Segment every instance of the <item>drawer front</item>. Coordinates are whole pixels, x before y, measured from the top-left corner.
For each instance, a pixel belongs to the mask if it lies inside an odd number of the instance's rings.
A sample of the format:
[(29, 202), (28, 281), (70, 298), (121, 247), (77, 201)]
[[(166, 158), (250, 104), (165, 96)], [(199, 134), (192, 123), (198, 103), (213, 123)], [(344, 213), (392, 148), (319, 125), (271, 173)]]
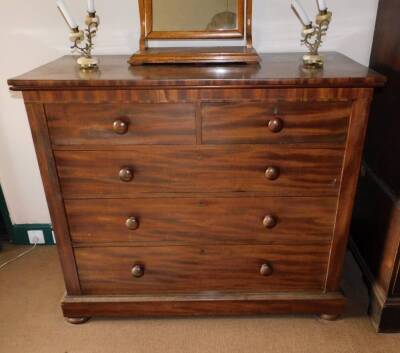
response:
[(312, 291), (322, 291), (327, 265), (329, 245), (300, 245), (295, 247), (279, 245), (269, 246), (233, 245), (225, 246), (117, 247), (75, 248), (75, 253), (81, 285), (84, 294), (98, 295), (117, 294), (115, 295), (135, 294), (219, 291)]
[(202, 112), (203, 119), (202, 142), (208, 144), (237, 144), (292, 143), (332, 143), (336, 145), (344, 145), (346, 140), (348, 123), (351, 112), (351, 104), (347, 102), (326, 102), (282, 103), (275, 104), (253, 103), (236, 103), (204, 104)]
[(336, 195), (338, 190), (343, 154), (342, 150), (302, 149), (293, 149), (275, 146), (255, 146), (233, 145), (231, 146), (207, 146), (189, 147), (183, 146), (139, 147), (126, 151), (56, 151), (55, 155), (63, 192), (66, 198), (83, 198), (99, 195), (122, 197), (131, 194), (149, 192), (235, 192), (252, 191), (289, 196), (325, 194)]
[(326, 243), (331, 242), (336, 206), (336, 198), (244, 198), (150, 198), (95, 200), (66, 200), (65, 204), (69, 222), (72, 240), (76, 243), (98, 243), (121, 242), (143, 243), (166, 242), (207, 244), (222, 243), (284, 243), (300, 244), (305, 242)]
[(195, 106), (188, 104), (170, 104), (106, 105), (102, 104), (96, 105), (90, 104), (60, 105), (46, 105), (46, 112), (50, 134), (53, 145), (131, 145), (172, 144), (195, 144), (196, 140), (195, 125)]

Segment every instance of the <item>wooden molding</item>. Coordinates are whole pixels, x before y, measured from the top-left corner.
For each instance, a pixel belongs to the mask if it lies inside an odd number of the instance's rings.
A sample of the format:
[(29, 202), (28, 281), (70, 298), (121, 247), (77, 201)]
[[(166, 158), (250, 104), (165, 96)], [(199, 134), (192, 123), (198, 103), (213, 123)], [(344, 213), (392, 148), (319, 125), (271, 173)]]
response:
[(342, 313), (346, 302), (344, 296), (338, 292), (324, 294), (308, 293), (281, 293), (277, 294), (253, 293), (230, 294), (224, 293), (218, 293), (211, 295), (190, 295), (128, 296), (65, 296), (62, 302), (62, 309), (65, 317), (71, 318), (92, 317), (90, 316), (119, 317), (156, 317), (169, 315), (178, 316), (198, 316), (221, 315), (225, 316), (234, 315), (285, 314), (292, 313), (337, 315)]
[(154, 64), (165, 64), (178, 63), (182, 64), (199, 63), (252, 63), (257, 64), (261, 59), (253, 48), (239, 47), (202, 47), (198, 48), (194, 47), (189, 48), (150, 48), (143, 50), (141, 50), (132, 56), (129, 61), (131, 65)]

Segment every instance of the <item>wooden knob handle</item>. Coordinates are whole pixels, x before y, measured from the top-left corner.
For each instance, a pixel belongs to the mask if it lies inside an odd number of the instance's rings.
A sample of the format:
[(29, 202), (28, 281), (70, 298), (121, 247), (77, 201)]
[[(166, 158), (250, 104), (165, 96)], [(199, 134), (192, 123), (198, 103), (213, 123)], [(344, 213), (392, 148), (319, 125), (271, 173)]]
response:
[(263, 223), (264, 227), (270, 229), (274, 228), (277, 224), (277, 218), (272, 215), (266, 215), (263, 220)]
[(126, 221), (125, 223), (126, 227), (130, 230), (134, 230), (138, 229), (139, 226), (139, 222), (137, 218), (135, 217), (129, 217)]
[(260, 274), (263, 276), (269, 276), (273, 274), (273, 269), (271, 265), (267, 263), (266, 263), (262, 265), (260, 269)]
[(118, 119), (119, 120), (114, 121), (113, 126), (113, 131), (118, 134), (122, 135), (127, 133), (128, 129), (128, 123), (122, 120)]
[(281, 131), (282, 131), (284, 124), (282, 119), (278, 118), (274, 118), (268, 122), (268, 128), (269, 128), (271, 132), (277, 133)]
[(138, 278), (142, 277), (144, 274), (145, 270), (143, 265), (137, 264), (135, 265), (134, 265), (131, 272), (133, 276), (133, 277)]
[(270, 180), (274, 180), (278, 179), (280, 175), (280, 171), (279, 168), (275, 167), (268, 167), (265, 172), (265, 174), (266, 178)]
[(119, 177), (121, 181), (127, 182), (131, 181), (134, 177), (134, 174), (132, 169), (128, 167), (125, 167), (121, 169), (119, 173)]

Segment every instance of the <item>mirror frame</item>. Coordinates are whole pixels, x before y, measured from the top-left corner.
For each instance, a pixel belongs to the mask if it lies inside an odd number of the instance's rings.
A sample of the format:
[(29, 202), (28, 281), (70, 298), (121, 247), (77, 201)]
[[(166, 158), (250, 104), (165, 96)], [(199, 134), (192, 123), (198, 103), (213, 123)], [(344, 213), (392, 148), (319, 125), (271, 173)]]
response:
[(153, 0), (139, 0), (139, 8), (141, 23), (141, 42), (145, 42), (147, 40), (157, 40), (192, 39), (237, 39), (244, 38), (245, 28), (245, 0), (237, 0), (237, 28), (234, 30), (200, 31), (153, 31), (153, 11), (152, 4)]
[[(153, 31), (153, 23), (152, 0), (138, 0), (140, 16), (140, 31), (139, 50), (131, 56), (128, 61), (130, 65), (135, 66), (149, 64), (218, 64), (235, 63), (258, 64), (261, 60), (257, 52), (253, 47), (252, 36), (252, 24), (253, 0), (238, 0), (238, 14), (237, 29), (233, 30), (201, 31)], [(182, 47), (148, 47), (148, 41), (157, 40), (178, 40), (237, 39), (243, 39), (246, 44), (237, 46), (222, 46), (218, 44), (210, 46)]]

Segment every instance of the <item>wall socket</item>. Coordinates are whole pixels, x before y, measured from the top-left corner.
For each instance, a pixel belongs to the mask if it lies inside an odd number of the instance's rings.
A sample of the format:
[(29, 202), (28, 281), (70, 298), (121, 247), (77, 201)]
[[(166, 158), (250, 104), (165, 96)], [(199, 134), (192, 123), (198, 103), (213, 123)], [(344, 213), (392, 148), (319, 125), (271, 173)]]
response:
[(45, 244), (45, 240), (43, 231), (39, 230), (29, 230), (31, 231), (27, 231), (29, 239), (30, 244)]

